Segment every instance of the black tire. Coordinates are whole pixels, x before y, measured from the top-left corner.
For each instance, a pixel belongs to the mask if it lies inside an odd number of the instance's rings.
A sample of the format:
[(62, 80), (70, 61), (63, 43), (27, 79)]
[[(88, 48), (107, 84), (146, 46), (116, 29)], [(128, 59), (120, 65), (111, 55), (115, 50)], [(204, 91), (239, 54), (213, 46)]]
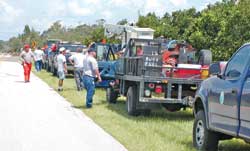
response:
[(206, 50), (202, 49), (204, 50), (200, 50), (198, 62), (198, 64), (203, 65), (210, 65), (212, 62), (212, 54), (210, 50)]
[(215, 151), (218, 149), (219, 135), (215, 132), (213, 132), (207, 129), (205, 117), (204, 111), (202, 110), (200, 110), (195, 117), (195, 119), (193, 127), (193, 144), (196, 149), (206, 151)]
[(136, 109), (136, 105), (138, 101), (139, 98), (137, 88), (136, 86), (132, 86), (130, 87), (129, 88), (127, 94), (126, 108), (129, 115), (136, 116), (140, 115), (139, 114), (139, 110)]
[(113, 88), (107, 88), (106, 91), (106, 99), (108, 103), (116, 103), (117, 102), (118, 94), (119, 93), (115, 92)]

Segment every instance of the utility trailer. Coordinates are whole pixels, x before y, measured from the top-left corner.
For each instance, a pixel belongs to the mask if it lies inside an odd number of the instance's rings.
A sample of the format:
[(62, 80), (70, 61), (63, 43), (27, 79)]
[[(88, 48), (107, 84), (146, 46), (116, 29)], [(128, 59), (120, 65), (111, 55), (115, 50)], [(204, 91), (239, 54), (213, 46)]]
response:
[[(196, 90), (204, 79), (208, 76), (208, 65), (192, 64), (178, 64), (175, 66), (168, 66), (163, 64), (162, 57), (163, 49), (159, 41), (144, 39), (130, 39), (125, 52), (123, 56), (116, 61), (115, 65), (115, 79), (111, 82), (109, 87), (106, 92), (106, 100), (111, 103), (116, 103), (117, 98), (122, 95), (127, 97), (126, 108), (129, 115), (139, 115), (140, 113), (147, 114), (153, 109), (157, 107), (164, 107), (170, 111), (178, 111), (183, 108), (192, 107)], [(203, 56), (198, 58), (211, 58), (211, 54), (205, 53), (210, 56)]]

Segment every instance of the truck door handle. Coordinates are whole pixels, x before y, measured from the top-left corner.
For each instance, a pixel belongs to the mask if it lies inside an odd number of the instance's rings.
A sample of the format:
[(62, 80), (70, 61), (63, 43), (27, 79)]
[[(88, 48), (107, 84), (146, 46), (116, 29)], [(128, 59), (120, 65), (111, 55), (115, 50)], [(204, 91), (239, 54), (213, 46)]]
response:
[(232, 89), (232, 93), (235, 94), (237, 93), (237, 89)]

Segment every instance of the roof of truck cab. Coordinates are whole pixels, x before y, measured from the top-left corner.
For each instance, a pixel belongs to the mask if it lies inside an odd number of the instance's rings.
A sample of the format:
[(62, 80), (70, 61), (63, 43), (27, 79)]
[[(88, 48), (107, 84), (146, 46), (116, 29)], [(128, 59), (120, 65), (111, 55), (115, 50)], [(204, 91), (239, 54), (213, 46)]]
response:
[(153, 32), (156, 31), (150, 28), (143, 28), (135, 27), (130, 28), (133, 29), (135, 31), (148, 32)]

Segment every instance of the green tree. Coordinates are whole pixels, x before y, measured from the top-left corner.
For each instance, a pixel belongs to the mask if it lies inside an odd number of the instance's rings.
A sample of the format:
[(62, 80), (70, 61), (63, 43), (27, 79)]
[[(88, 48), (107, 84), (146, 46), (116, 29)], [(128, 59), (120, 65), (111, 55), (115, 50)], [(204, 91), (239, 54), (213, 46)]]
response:
[(123, 19), (119, 21), (118, 20), (117, 25), (124, 25), (128, 24), (128, 20), (127, 19)]

